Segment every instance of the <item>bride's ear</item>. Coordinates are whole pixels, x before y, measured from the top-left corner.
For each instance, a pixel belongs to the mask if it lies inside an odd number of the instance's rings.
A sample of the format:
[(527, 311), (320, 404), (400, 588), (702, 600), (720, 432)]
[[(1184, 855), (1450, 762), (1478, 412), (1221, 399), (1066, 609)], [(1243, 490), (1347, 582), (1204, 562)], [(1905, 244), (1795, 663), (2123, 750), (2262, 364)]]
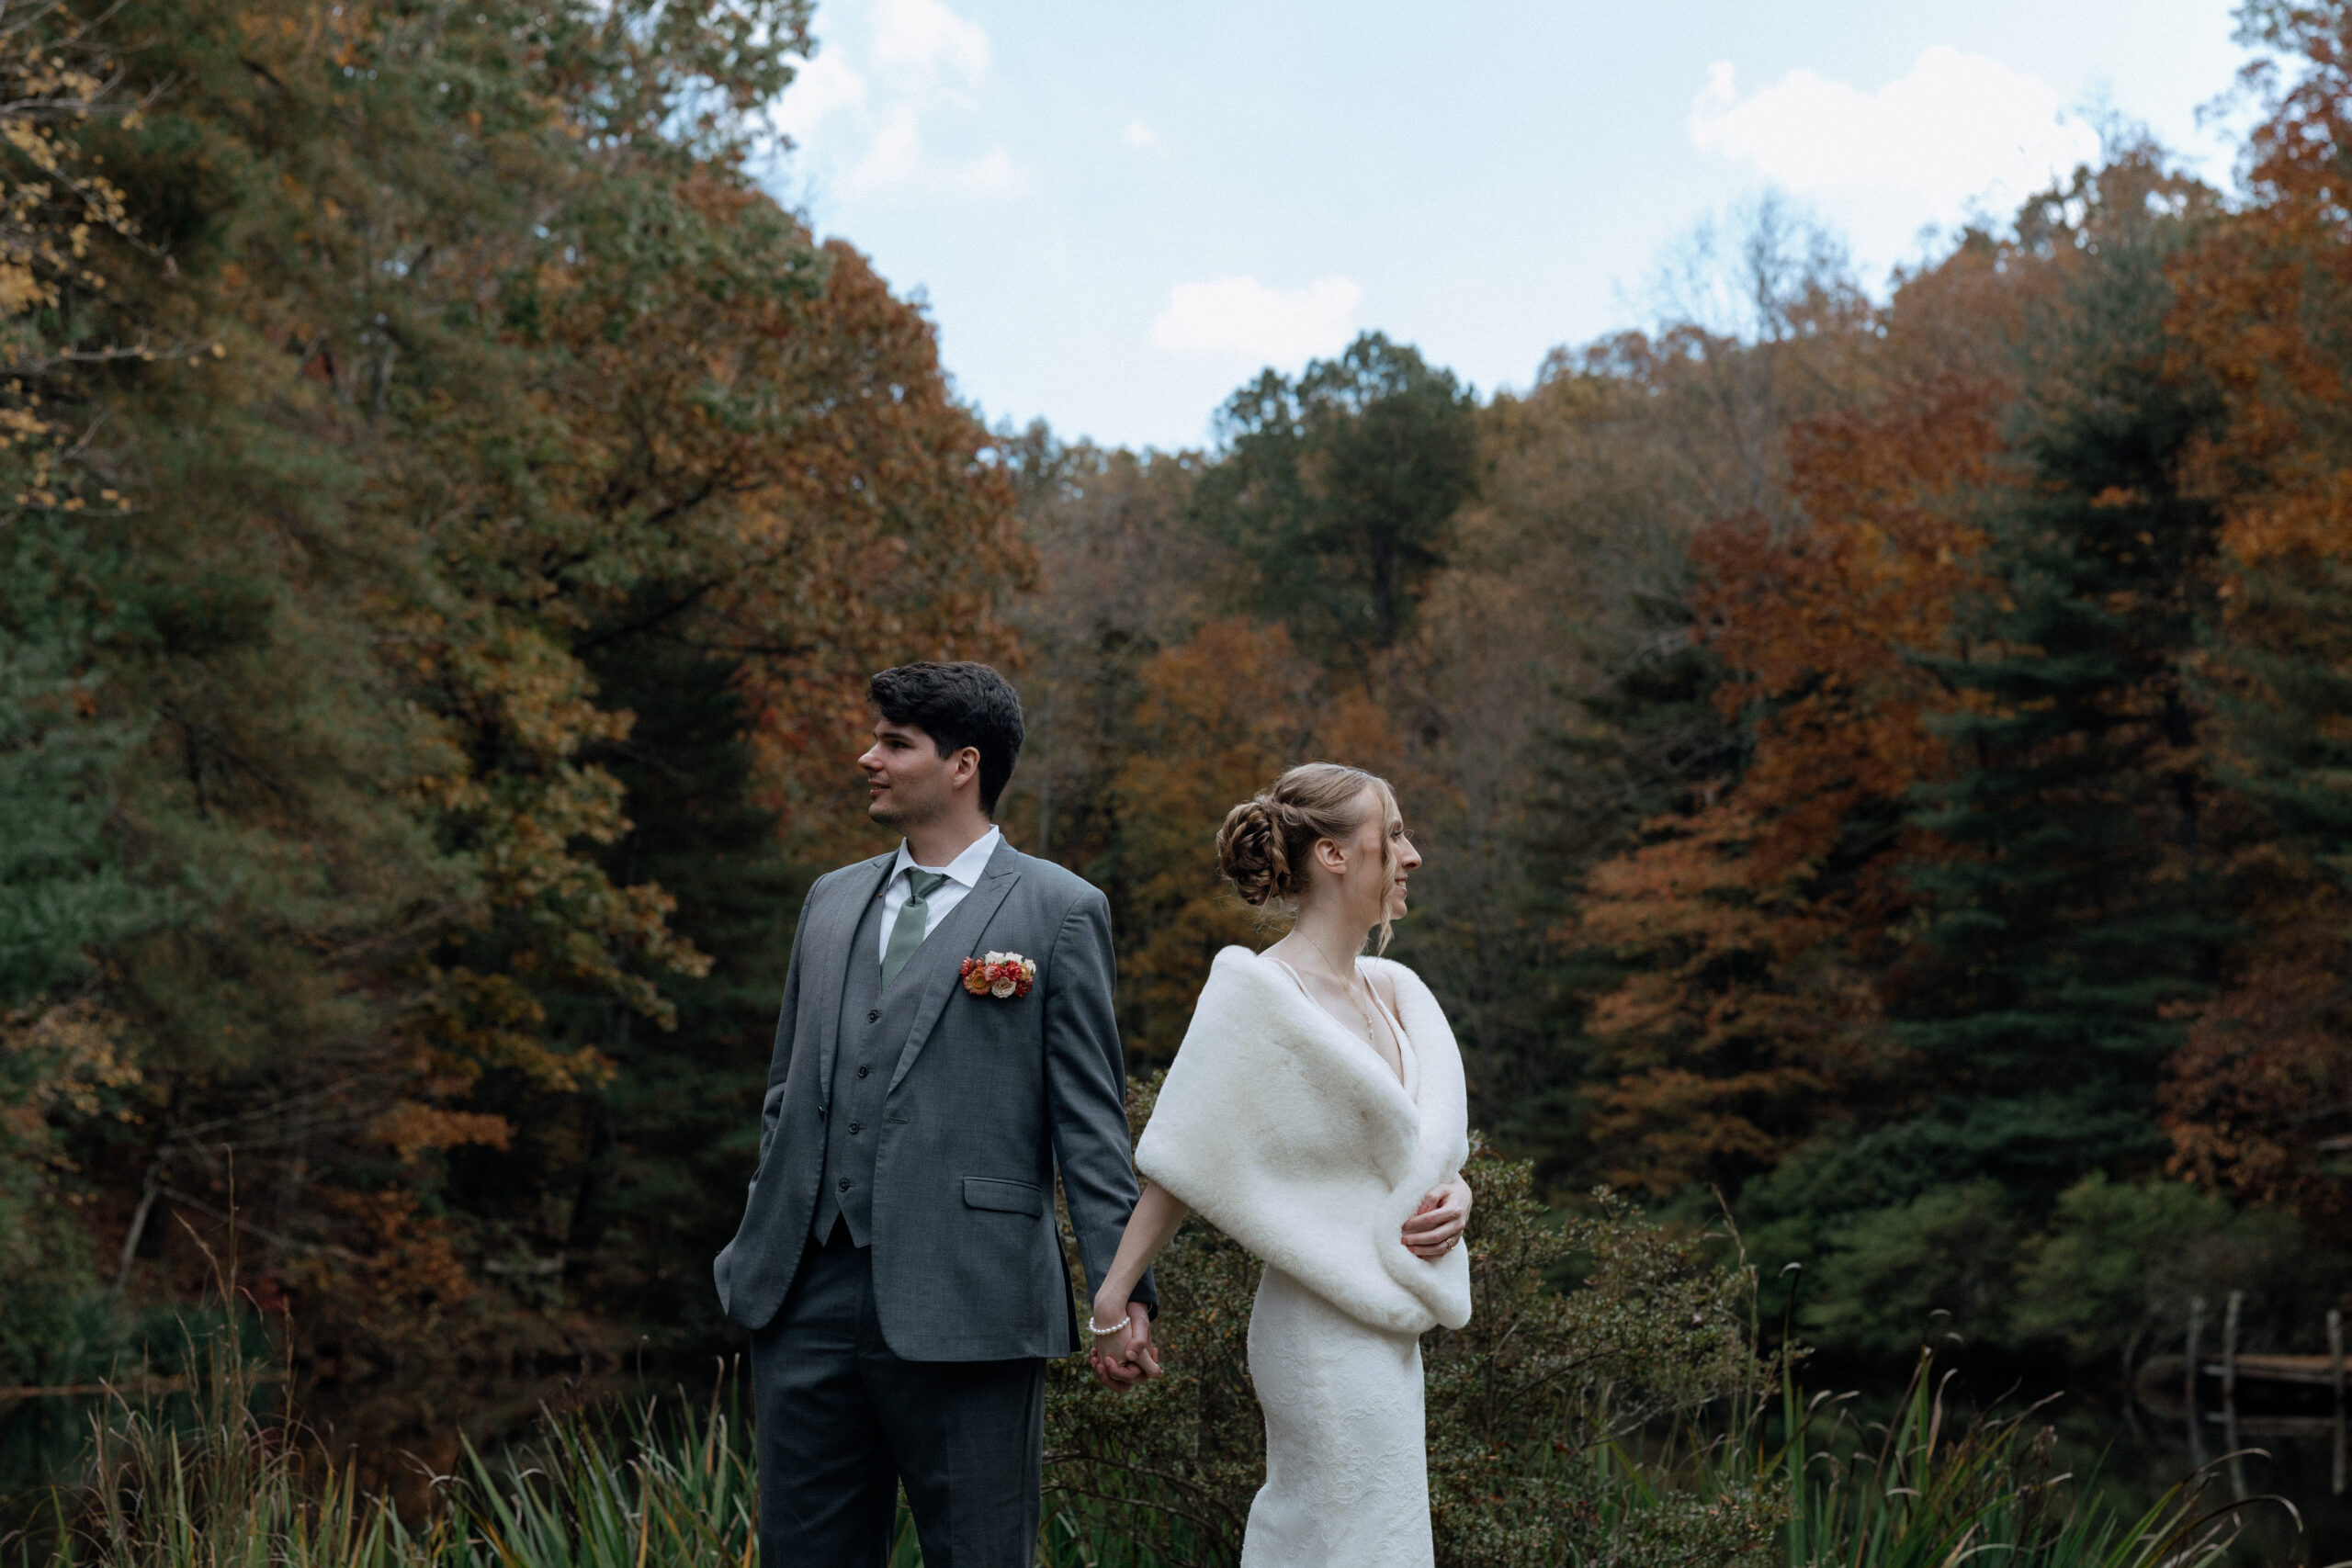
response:
[(1345, 848), (1333, 839), (1324, 838), (1316, 840), (1310, 852), (1313, 860), (1326, 871), (1336, 876), (1344, 876), (1347, 869), (1347, 856)]

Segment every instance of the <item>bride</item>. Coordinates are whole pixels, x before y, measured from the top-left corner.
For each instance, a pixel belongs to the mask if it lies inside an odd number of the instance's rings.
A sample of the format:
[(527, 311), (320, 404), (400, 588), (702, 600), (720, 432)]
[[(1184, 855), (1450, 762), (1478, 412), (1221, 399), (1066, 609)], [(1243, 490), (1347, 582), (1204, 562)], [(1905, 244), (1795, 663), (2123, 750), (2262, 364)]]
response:
[(1440, 1007), (1412, 971), (1389, 960), (1357, 956), (1376, 928), (1385, 948), (1392, 921), (1405, 911), (1408, 874), (1420, 864), (1387, 783), (1358, 769), (1315, 762), (1295, 768), (1229, 813), (1216, 840), (1221, 870), (1246, 901), (1295, 907), (1293, 930), (1260, 955), (1234, 946), (1219, 953), (1135, 1156), (1148, 1184), (1095, 1299), (1093, 1363), (1105, 1382), (1121, 1387), (1159, 1371), (1147, 1325), (1125, 1319), (1134, 1286), (1190, 1212), (1197, 1212), (1265, 1262), (1248, 1335), (1249, 1369), (1267, 1423), (1267, 1478), (1249, 1514), (1243, 1568), (1430, 1568), (1433, 1559), (1428, 1500), (1420, 1336), (1438, 1324), (1459, 1328), (1470, 1319), (1468, 1258), (1459, 1244), (1472, 1200), (1459, 1169), (1466, 1156), (1466, 1106), (1459, 1053)]

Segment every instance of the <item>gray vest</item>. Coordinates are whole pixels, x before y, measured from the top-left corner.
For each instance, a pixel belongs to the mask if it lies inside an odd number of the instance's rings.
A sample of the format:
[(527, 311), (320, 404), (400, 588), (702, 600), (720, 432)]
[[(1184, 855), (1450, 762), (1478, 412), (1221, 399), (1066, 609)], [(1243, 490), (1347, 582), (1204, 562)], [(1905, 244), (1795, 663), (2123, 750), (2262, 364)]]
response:
[(811, 1233), (820, 1244), (830, 1235), (837, 1218), (846, 1222), (854, 1245), (869, 1246), (874, 1169), (884, 1100), (899, 1054), (912, 1028), (922, 987), (910, 979), (918, 978), (923, 966), (910, 961), (886, 992), (880, 979), (882, 898), (869, 898), (851, 946), (842, 991), (832, 1104), (827, 1118), (824, 1159)]

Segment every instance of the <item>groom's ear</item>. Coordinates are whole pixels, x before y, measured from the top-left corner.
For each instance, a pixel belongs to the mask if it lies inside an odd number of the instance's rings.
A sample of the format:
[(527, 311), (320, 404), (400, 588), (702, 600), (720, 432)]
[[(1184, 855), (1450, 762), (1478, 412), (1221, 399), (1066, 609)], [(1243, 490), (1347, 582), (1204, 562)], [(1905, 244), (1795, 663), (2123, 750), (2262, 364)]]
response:
[(977, 789), (980, 772), (980, 754), (977, 747), (966, 746), (958, 750), (947, 759), (951, 787), (959, 791), (968, 786)]

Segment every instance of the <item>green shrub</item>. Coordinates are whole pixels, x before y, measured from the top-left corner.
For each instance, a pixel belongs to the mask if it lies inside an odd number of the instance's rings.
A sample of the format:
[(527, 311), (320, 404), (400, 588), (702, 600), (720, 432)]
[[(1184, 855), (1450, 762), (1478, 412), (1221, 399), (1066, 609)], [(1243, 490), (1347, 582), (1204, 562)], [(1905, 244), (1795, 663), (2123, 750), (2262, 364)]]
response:
[(2024, 1206), (1990, 1181), (1940, 1186), (1871, 1207), (1802, 1215), (1775, 1207), (1797, 1190), (1795, 1182), (1778, 1182), (1757, 1205), (1766, 1215), (1747, 1235), (1763, 1267), (1803, 1264), (1797, 1321), (1809, 1341), (1838, 1356), (1903, 1363), (1924, 1339), (2059, 1353), (2075, 1364), (2137, 1356), (2149, 1345), (2178, 1337), (2189, 1297), (2204, 1295), (2215, 1310), (2233, 1289), (2248, 1292), (2247, 1343), (2304, 1335), (2346, 1282), (2340, 1268), (2315, 1263), (2290, 1215), (2235, 1209), (2219, 1198), (2175, 1181), (2122, 1182), (2095, 1172), (2056, 1196), (2044, 1213)]
[(1841, 1348), (1896, 1359), (1909, 1354), (1929, 1333), (1955, 1332), (1970, 1337), (1995, 1337), (2002, 1327), (2021, 1228), (1996, 1184), (1978, 1182), (1936, 1188), (1905, 1203), (1850, 1217), (1829, 1231), (1800, 1319), (1810, 1335)]
[[(2317, 1283), (2292, 1216), (2272, 1212), (2237, 1212), (2217, 1196), (2177, 1182), (2121, 1183), (2095, 1173), (2062, 1194), (2043, 1231), (2025, 1243), (2018, 1266), (2010, 1327), (2017, 1339), (2058, 1339), (2079, 1362), (2131, 1352), (2142, 1341), (2170, 1332), (2192, 1293), (2218, 1300), (2230, 1289), (2246, 1289), (2274, 1304), (2284, 1304)], [(2314, 1319), (2325, 1307), (2313, 1301), (2306, 1315)]]

